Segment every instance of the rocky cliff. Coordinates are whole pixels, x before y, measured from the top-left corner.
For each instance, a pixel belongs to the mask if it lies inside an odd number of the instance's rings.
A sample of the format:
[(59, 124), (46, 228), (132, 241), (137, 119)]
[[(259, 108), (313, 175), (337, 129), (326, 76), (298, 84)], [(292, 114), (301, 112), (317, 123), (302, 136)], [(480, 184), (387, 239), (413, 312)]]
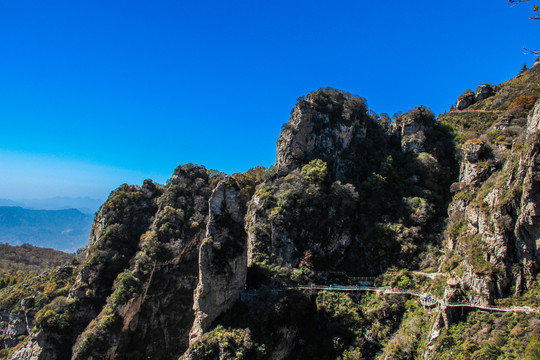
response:
[[(539, 258), (539, 145), (540, 102), (535, 105), (540, 69), (536, 66), (497, 88), (485, 85), (460, 97), (458, 110), (436, 117), (422, 105), (398, 117), (390, 126), (368, 109), (364, 99), (333, 89), (322, 89), (300, 98), (278, 140), (276, 165), (268, 170), (259, 168), (229, 176), (191, 164), (178, 167), (165, 187), (146, 180), (142, 186), (123, 185), (112, 193), (95, 218), (84, 262), (76, 269), (74, 283), (66, 286), (69, 296), (58, 296), (42, 308), (28, 339), (11, 351), (10, 359), (293, 359), (374, 358), (383, 353), (386, 358), (412, 358), (420, 354), (436, 359), (433, 349), (443, 325), (463, 321), (458, 312), (446, 310), (438, 314), (399, 293), (404, 289), (413, 294), (425, 292), (446, 302), (469, 301), (489, 305), (513, 296), (525, 302), (536, 289)], [(299, 290), (296, 286), (315, 284), (329, 286), (334, 283), (351, 286), (370, 283), (381, 289), (396, 289), (396, 295), (381, 296), (375, 293)], [(431, 340), (414, 342), (406, 333)]]
[[(457, 265), (453, 270), (462, 277), (464, 287), (472, 290), (483, 301), (489, 302), (498, 297), (506, 296), (511, 292), (516, 295), (526, 288), (530, 288), (536, 272), (538, 251), (537, 241), (538, 237), (538, 185), (537, 181), (538, 159), (538, 113), (539, 103), (528, 113), (520, 101), (529, 95), (517, 95), (507, 111), (503, 110), (507, 94), (520, 88), (511, 83), (522, 79), (517, 78), (500, 86), (501, 90), (490, 98), (488, 103), (477, 103), (476, 108), (460, 116), (472, 116), (475, 122), (468, 120), (469, 126), (464, 122), (456, 124), (456, 113), (450, 113), (442, 116), (441, 121), (456, 125), (462, 137), (457, 141), (461, 156), (459, 181), (451, 186), (455, 194), (449, 208), (449, 225), (447, 231), (447, 260)], [(527, 86), (539, 86), (536, 82), (540, 70), (536, 66), (520, 77), (528, 77)], [(536, 97), (533, 89), (531, 97)]]

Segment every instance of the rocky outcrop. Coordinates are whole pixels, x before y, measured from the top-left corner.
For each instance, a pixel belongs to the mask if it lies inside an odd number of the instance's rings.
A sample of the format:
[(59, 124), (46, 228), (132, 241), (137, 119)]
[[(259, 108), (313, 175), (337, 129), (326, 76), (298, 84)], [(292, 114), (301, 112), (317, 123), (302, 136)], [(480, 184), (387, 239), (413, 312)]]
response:
[(464, 256), (462, 286), (466, 290), (472, 290), (490, 303), (494, 298), (506, 296), (512, 284), (517, 294), (523, 289), (530, 287), (538, 262), (538, 253), (540, 234), (540, 219), (539, 215), (540, 197), (540, 177), (539, 138), (535, 128), (538, 118), (538, 105), (530, 115), (526, 126), (527, 136), (523, 145), (504, 151), (504, 162), (498, 164), (491, 150), (486, 143), (479, 141), (468, 142), (462, 146), (463, 159), (460, 170), (461, 193), (449, 207), (449, 218), (461, 225), (460, 232), (454, 233), (455, 238), (448, 239), (450, 248)]
[(124, 185), (112, 192), (108, 200), (99, 210), (91, 232), (85, 260), (81, 267), (75, 284), (71, 287), (68, 299), (72, 304), (72, 308), (78, 310), (74, 313), (70, 312), (71, 322), (69, 331), (64, 330), (59, 333), (53, 330), (41, 329), (26, 342), (20, 352), (29, 352), (37, 355), (39, 347), (48, 349), (38, 359), (64, 359), (70, 357), (70, 350), (76, 339), (77, 335), (81, 333), (89, 322), (99, 314), (107, 298), (110, 294), (114, 279), (124, 269), (129, 266), (129, 262), (136, 252), (140, 237), (150, 222), (152, 214), (155, 210), (154, 200), (161, 194), (161, 190), (148, 179), (141, 187)]
[(475, 102), (478, 102), (483, 100), (491, 96), (493, 96), (494, 92), (494, 90), (492, 86), (488, 84), (483, 84), (479, 86), (478, 86), (475, 93)]
[(482, 141), (473, 141), (463, 145), (462, 151), (464, 158), (460, 166), (460, 176), (459, 181), (463, 184), (477, 186), (487, 179), (495, 170), (494, 162), (488, 162), (491, 158), (490, 150), (485, 145)]
[(10, 358), (16, 360), (20, 359), (29, 360), (59, 360), (63, 358), (57, 356), (57, 345), (53, 342), (51, 342), (49, 337), (44, 332), (39, 332), (30, 334), (28, 341), (20, 348), (15, 351)]
[(537, 101), (529, 117), (529, 119), (527, 123), (527, 132), (528, 136), (533, 136), (537, 133), (540, 132), (540, 101)]
[(13, 347), (21, 341), (21, 337), (27, 336), (32, 331), (34, 314), (28, 314), (24, 312), (14, 313), (4, 312), (0, 312), (0, 348), (4, 348)]
[(518, 241), (516, 243), (516, 257), (521, 266), (521, 271), (516, 274), (516, 292), (522, 290), (522, 280), (525, 280), (525, 287), (530, 288), (533, 279), (535, 270), (540, 266), (540, 140), (536, 134), (536, 140), (534, 144), (523, 160), (524, 167), (520, 169), (523, 180), (523, 188), (521, 196), (521, 201), (519, 205), (519, 213), (514, 230), (514, 235)]
[(22, 338), (29, 335), (31, 333), (34, 326), (34, 319), (36, 312), (31, 309), (35, 299), (31, 298), (21, 300), (21, 307), (23, 311), (15, 312), (0, 311), (0, 348), (7, 348), (12, 347), (20, 343)]
[[(151, 218), (156, 210), (155, 199), (161, 195), (161, 191), (151, 180), (146, 180), (142, 187), (123, 185), (118, 189), (112, 192), (107, 201), (100, 209), (93, 224), (86, 254), (86, 258), (75, 284), (70, 291), (69, 298), (82, 300), (88, 303), (103, 304), (110, 291), (113, 282), (117, 275), (128, 265), (129, 261), (136, 252), (140, 237), (151, 222)], [(96, 316), (100, 309), (99, 305), (92, 309), (89, 318)]]
[(426, 135), (426, 131), (434, 126), (434, 114), (428, 109), (422, 106), (420, 106), (398, 118), (390, 127), (390, 132), (399, 136), (401, 143), (401, 148), (403, 152), (411, 151), (418, 153), (425, 151), (425, 145), (427, 140)]
[[(353, 295), (333, 292), (307, 293), (289, 288), (291, 284), (332, 283), (334, 277), (357, 283), (358, 278), (380, 276), (393, 287), (412, 283), (405, 269), (447, 267), (461, 279), (445, 292), (445, 301), (456, 302), (465, 296), (470, 301), (487, 304), (497, 297), (507, 296), (513, 284), (517, 292), (530, 286), (538, 267), (540, 239), (540, 144), (538, 134), (540, 123), (540, 104), (531, 113), (525, 130), (520, 118), (507, 129), (500, 129), (483, 118), (462, 135), (459, 161), (455, 156), (454, 135), (447, 128), (467, 121), (472, 115), (452, 112), (454, 124), (435, 120), (431, 110), (421, 106), (399, 117), (389, 128), (378, 123), (361, 98), (334, 89), (323, 89), (301, 98), (278, 139), (276, 166), (257, 177), (255, 171), (229, 177), (190, 164), (178, 167), (165, 187), (146, 180), (142, 186), (123, 185), (112, 193), (95, 218), (86, 256), (67, 298), (59, 296), (42, 311), (52, 319), (65, 321), (60, 328), (36, 321), (37, 331), (30, 332), (31, 322), (20, 314), (3, 315), (3, 342), (31, 333), (11, 359), (56, 360), (174, 358), (206, 360), (212, 358), (337, 358), (349, 351), (369, 357), (381, 352), (381, 343), (398, 328), (404, 311), (411, 311), (402, 295), (377, 299), (366, 296), (363, 306)], [(486, 85), (463, 95), (458, 109), (489, 97), (493, 89)], [(441, 312), (436, 324), (449, 324), (460, 315), (449, 307)], [(448, 223), (445, 261), (438, 261), (444, 224)], [(404, 269), (398, 278), (395, 271), (385, 272), (392, 267)], [(450, 203), (450, 185), (453, 181), (454, 200)], [(499, 136), (506, 141), (504, 146), (498, 146)]]
[(456, 109), (459, 110), (463, 110), (467, 108), (476, 102), (476, 98), (475, 94), (472, 90), (468, 89), (466, 92), (459, 96), (457, 101), (456, 104)]
[(300, 101), (293, 110), (289, 123), (284, 126), (277, 143), (277, 151), (276, 166), (283, 175), (315, 159), (320, 159), (328, 164), (328, 171), (336, 177), (344, 177), (350, 179), (367, 175), (362, 171), (371, 164), (368, 149), (380, 144), (375, 143), (378, 138), (375, 133), (381, 137), (383, 130), (375, 121), (368, 116), (366, 106), (362, 98), (331, 89), (318, 91), (310, 94)]
[[(205, 226), (208, 222), (209, 206), (208, 200), (218, 179), (212, 179), (206, 169), (190, 165), (186, 165), (177, 168), (160, 197), (156, 201), (158, 208), (154, 214), (152, 224), (147, 227), (140, 239), (137, 253), (131, 258), (131, 265), (123, 272), (131, 282), (124, 285), (121, 279), (116, 280), (111, 298), (97, 318), (97, 324), (90, 324), (78, 338), (73, 351), (73, 359), (85, 359), (107, 353), (106, 358), (140, 358), (150, 356), (154, 359), (168, 359), (179, 356), (187, 348), (189, 331), (194, 321), (193, 306), (193, 295), (196, 288), (199, 270), (198, 262), (200, 245), (205, 237)], [(132, 290), (126, 293), (122, 293), (122, 287), (131, 284)], [(114, 294), (126, 294), (121, 297)]]
[(325, 264), (332, 263), (337, 266), (337, 259), (343, 261), (352, 243), (359, 240), (355, 236), (359, 213), (357, 209), (359, 197), (356, 187), (351, 184), (343, 184), (339, 181), (329, 184), (312, 183), (304, 178), (298, 169), (286, 176), (260, 185), (256, 193), (247, 205), (246, 228), (248, 235), (248, 263), (269, 261), (284, 267), (297, 267), (301, 264), (311, 267), (321, 267)]
[(220, 314), (229, 309), (236, 300), (240, 297), (240, 293), (245, 290), (247, 271), (247, 241), (243, 221), (245, 210), (245, 205), (242, 200), (237, 185), (230, 180), (228, 184), (221, 182), (213, 191), (209, 201), (209, 218), (206, 230), (206, 237), (199, 248), (199, 282), (195, 291), (193, 308), (195, 312), (195, 318), (190, 335), (190, 342), (196, 341), (209, 326)]

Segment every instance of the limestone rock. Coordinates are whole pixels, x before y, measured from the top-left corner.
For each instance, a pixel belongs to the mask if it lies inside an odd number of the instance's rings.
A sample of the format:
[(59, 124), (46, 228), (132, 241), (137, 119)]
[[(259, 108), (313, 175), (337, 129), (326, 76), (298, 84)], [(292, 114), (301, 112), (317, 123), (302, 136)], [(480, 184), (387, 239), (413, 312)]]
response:
[[(138, 291), (125, 302), (114, 307), (119, 329), (99, 329), (91, 325), (78, 337), (74, 350), (73, 359), (99, 358), (105, 354), (107, 359), (122, 358), (139, 358), (168, 359), (180, 356), (188, 347), (189, 331), (194, 321), (193, 306), (194, 290), (196, 289), (199, 270), (198, 261), (199, 247), (205, 236), (205, 227), (209, 215), (209, 199), (215, 185), (206, 169), (188, 164), (178, 167), (160, 196), (156, 201), (157, 208), (149, 207), (154, 211), (151, 224), (146, 227), (138, 243), (137, 253), (132, 256), (131, 263), (127, 270), (137, 278), (139, 284)], [(77, 350), (77, 345), (87, 343), (94, 331), (102, 331), (106, 333), (98, 340), (91, 340), (90, 346)], [(97, 317), (98, 324), (103, 317), (101, 315)]]
[(489, 152), (484, 143), (482, 142), (470, 142), (463, 145), (462, 150), (464, 158), (460, 165), (460, 174), (459, 181), (465, 185), (472, 185), (477, 186), (488, 178), (492, 174), (495, 169), (494, 165), (487, 162), (480, 162), (480, 160), (485, 160), (489, 159)]
[(27, 319), (24, 312), (16, 313), (0, 312), (0, 344), (3, 348), (8, 347), (12, 347), (16, 345), (20, 342), (19, 337), (24, 335), (28, 335), (28, 328)]
[[(516, 294), (531, 285), (535, 270), (539, 266), (540, 234), (540, 139), (538, 133), (539, 107), (538, 103), (534, 110), (530, 113), (526, 127), (525, 151), (508, 149), (505, 162), (498, 167), (494, 164), (488, 165), (491, 158), (490, 151), (483, 142), (473, 141), (462, 146), (463, 158), (460, 169), (460, 181), (462, 186), (486, 187), (489, 191), (483, 193), (483, 197), (471, 203), (462, 199), (455, 200), (449, 207), (449, 215), (451, 219), (462, 218), (467, 224), (467, 237), (474, 245), (461, 244), (449, 238), (448, 247), (464, 254), (466, 270), (462, 278), (463, 288), (473, 290), (485, 301), (491, 302), (494, 298), (506, 296), (511, 285), (515, 285)], [(486, 185), (484, 184), (490, 176), (498, 181)], [(476, 246), (476, 250), (471, 250), (470, 246)]]
[(398, 135), (401, 140), (401, 147), (403, 152), (412, 151), (416, 153), (424, 152), (425, 148), (425, 144), (427, 140), (426, 134), (426, 130), (434, 125), (434, 115), (430, 110), (422, 106), (419, 106), (411, 111), (403, 115), (391, 125), (390, 131), (393, 133)]
[(457, 101), (456, 104), (456, 109), (459, 110), (463, 110), (470, 106), (476, 102), (476, 98), (475, 93), (471, 91), (473, 90), (468, 89), (466, 92), (459, 96)]
[(19, 360), (17, 359), (32, 360), (60, 360), (55, 354), (54, 348), (51, 348), (51, 344), (43, 339), (43, 333), (35, 333), (30, 335), (29, 340), (23, 344), (23, 346), (13, 353), (10, 359)]
[(540, 132), (540, 100), (538, 100), (533, 108), (532, 112), (529, 117), (528, 119), (527, 126), (527, 133), (529, 136), (533, 135), (538, 132)]
[(493, 95), (494, 91), (492, 86), (488, 84), (483, 84), (479, 86), (478, 86), (475, 93), (475, 102), (478, 102), (487, 98)]
[(209, 218), (206, 230), (206, 237), (199, 249), (199, 281), (194, 296), (194, 304), (195, 318), (190, 335), (190, 342), (195, 341), (210, 325), (220, 314), (229, 309), (236, 300), (240, 297), (240, 293), (245, 290), (247, 271), (247, 254), (246, 235), (244, 229), (243, 219), (245, 211), (241, 199), (238, 187), (231, 181), (227, 184), (221, 182), (213, 191), (209, 201)]
[(315, 159), (320, 159), (327, 163), (329, 172), (336, 177), (348, 177), (357, 176), (358, 168), (365, 158), (369, 163), (369, 155), (365, 150), (365, 146), (370, 144), (369, 140), (365, 141), (367, 134), (374, 131), (382, 133), (382, 129), (368, 116), (364, 100), (332, 89), (333, 90), (320, 90), (306, 96), (305, 100), (301, 100), (292, 111), (289, 123), (284, 126), (277, 143), (276, 167), (284, 174)]

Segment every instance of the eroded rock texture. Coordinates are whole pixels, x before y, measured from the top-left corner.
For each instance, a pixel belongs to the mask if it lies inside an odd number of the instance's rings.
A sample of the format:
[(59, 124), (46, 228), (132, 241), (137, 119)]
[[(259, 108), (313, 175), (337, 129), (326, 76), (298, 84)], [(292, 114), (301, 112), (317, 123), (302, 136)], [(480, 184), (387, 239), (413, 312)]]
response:
[[(328, 283), (344, 278), (358, 285), (358, 278), (379, 276), (394, 268), (448, 272), (461, 280), (443, 293), (448, 301), (457, 301), (464, 291), (470, 299), (484, 304), (510, 294), (513, 285), (516, 295), (530, 286), (538, 270), (539, 238), (540, 103), (531, 111), (526, 123), (520, 121), (524, 108), (512, 111), (513, 120), (503, 128), (494, 120), (504, 114), (453, 112), (437, 118), (422, 105), (398, 117), (391, 125), (379, 123), (378, 116), (367, 110), (364, 99), (333, 89), (322, 89), (299, 100), (278, 140), (276, 165), (268, 170), (254, 170), (229, 176), (190, 164), (178, 167), (165, 187), (146, 180), (142, 186), (123, 185), (112, 193), (95, 218), (85, 258), (67, 298), (54, 299), (47, 315), (61, 324), (40, 322), (34, 331), (30, 322), (12, 314), (0, 314), (8, 325), (2, 327), (4, 343), (27, 332), (31, 334), (10, 359), (60, 360), (65, 359), (228, 359), (232, 358), (279, 359), (334, 358), (361, 352), (367, 358), (376, 356), (389, 336), (398, 330), (406, 310), (405, 297), (393, 300), (336, 294), (282, 291), (292, 284)], [(484, 85), (459, 97), (458, 109), (506, 101), (494, 88)], [(457, 319), (450, 309), (441, 315), (447, 323)]]

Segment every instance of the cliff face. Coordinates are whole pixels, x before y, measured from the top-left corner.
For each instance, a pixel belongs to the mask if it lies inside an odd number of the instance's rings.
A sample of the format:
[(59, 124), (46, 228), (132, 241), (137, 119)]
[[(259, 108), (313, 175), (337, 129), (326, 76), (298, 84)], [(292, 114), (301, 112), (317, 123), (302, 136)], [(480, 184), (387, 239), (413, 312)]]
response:
[(312, 160), (319, 159), (327, 163), (328, 171), (336, 178), (356, 179), (365, 176), (373, 165), (373, 161), (369, 155), (369, 149), (377, 148), (384, 149), (382, 128), (368, 115), (364, 99), (332, 89), (312, 93), (301, 99), (292, 111), (289, 123), (284, 126), (277, 143), (277, 151), (276, 166), (281, 173), (285, 174), (307, 163)]
[[(523, 107), (515, 106), (520, 98), (516, 97), (510, 111), (505, 112), (496, 105), (507, 101), (504, 95), (520, 87), (510, 86), (518, 80), (514, 79), (501, 86), (506, 91), (500, 91), (485, 102), (474, 104), (478, 108), (462, 114), (452, 113), (442, 116), (442, 121), (465, 124), (458, 116), (465, 117), (468, 122), (473, 124), (460, 141), (461, 160), (459, 182), (453, 184), (454, 198), (449, 207), (449, 225), (447, 231), (447, 259), (454, 263), (454, 272), (462, 277), (462, 288), (472, 291), (477, 301), (491, 302), (496, 298), (507, 296), (512, 290), (515, 297), (531, 286), (538, 264), (538, 170), (538, 150), (539, 146), (538, 129), (539, 103), (527, 114)], [(540, 69), (536, 66), (523, 76), (534, 83)], [(521, 95), (522, 100), (528, 96)]]
[(211, 324), (223, 311), (227, 310), (239, 299), (241, 292), (245, 290), (247, 271), (247, 243), (244, 228), (245, 200), (241, 197), (238, 187), (232, 180), (227, 183), (221, 182), (213, 191), (209, 201), (209, 218), (206, 230), (206, 237), (199, 249), (199, 281), (194, 296), (194, 302), (195, 318), (190, 336), (190, 342), (196, 341)]
[(179, 354), (187, 347), (189, 330), (194, 319), (193, 310), (193, 293), (197, 285), (198, 273), (198, 249), (205, 236), (205, 227), (208, 217), (208, 203), (213, 186), (206, 170), (198, 167), (184, 166), (177, 169), (160, 197), (156, 200), (157, 210), (154, 214), (152, 222), (137, 242), (137, 251), (132, 258), (129, 266), (117, 278), (107, 301), (95, 323), (91, 323), (78, 338), (73, 348), (73, 359), (83, 359), (104, 354), (111, 358), (131, 358), (142, 353), (152, 354), (153, 358), (170, 358), (171, 354)]
[[(455, 251), (464, 257), (463, 279), (465, 285), (474, 289), (487, 300), (502, 296), (508, 292), (510, 285), (514, 286), (516, 294), (530, 286), (534, 276), (538, 253), (539, 224), (538, 211), (539, 202), (538, 191), (538, 131), (526, 131), (521, 140), (517, 139), (511, 146), (495, 149), (499, 154), (493, 154), (493, 149), (483, 142), (474, 142), (463, 146), (465, 156), (461, 165), (460, 182), (462, 188), (449, 208), (449, 217), (456, 220), (451, 224), (455, 231), (450, 235), (449, 250)], [(527, 129), (534, 128), (531, 124), (537, 121), (539, 103), (528, 118)], [(505, 158), (497, 163), (496, 155)], [(480, 189), (475, 197), (472, 192), (476, 188)], [(460, 232), (456, 224), (462, 227)]]
[[(406, 325), (412, 308), (401, 295), (394, 298), (326, 292), (284, 291), (288, 286), (337, 283), (354, 285), (377, 278), (376, 285), (408, 288), (415, 286), (455, 301), (465, 294), (471, 299), (486, 303), (532, 288), (538, 271), (539, 237), (540, 102), (531, 110), (517, 106), (520, 89), (534, 89), (539, 69), (534, 68), (495, 89), (483, 84), (475, 94), (467, 91), (468, 107), (436, 117), (422, 105), (398, 117), (389, 127), (367, 110), (364, 99), (333, 89), (320, 90), (300, 99), (278, 140), (276, 166), (267, 170), (256, 169), (228, 176), (193, 165), (178, 167), (165, 187), (146, 181), (141, 187), (124, 185), (114, 191), (96, 216), (85, 258), (67, 298), (56, 298), (43, 313), (57, 322), (39, 320), (31, 335), (10, 358), (15, 359), (172, 359), (202, 359), (373, 358), (402, 322)], [(438, 275), (458, 279), (446, 292)], [(417, 270), (432, 281), (413, 279), (413, 270)], [(444, 319), (460, 319), (448, 310)]]

